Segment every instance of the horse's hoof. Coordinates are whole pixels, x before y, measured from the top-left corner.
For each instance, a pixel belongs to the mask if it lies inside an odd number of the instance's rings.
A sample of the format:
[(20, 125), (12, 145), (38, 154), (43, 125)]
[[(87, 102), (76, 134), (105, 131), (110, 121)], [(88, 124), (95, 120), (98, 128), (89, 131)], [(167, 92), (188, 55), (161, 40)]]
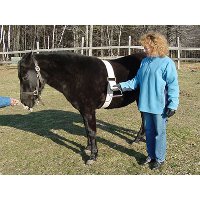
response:
[(141, 138), (136, 138), (132, 140), (131, 139), (130, 144), (139, 143), (141, 140)]
[(89, 156), (91, 154), (91, 150), (87, 149), (84, 149), (85, 154)]
[(135, 139), (131, 140), (130, 144), (142, 142), (146, 142), (144, 138), (145, 137), (136, 137)]
[(87, 160), (86, 165), (91, 165), (96, 161), (92, 159), (91, 159), (89, 160)]
[(134, 143), (138, 143), (142, 140), (139, 138), (137, 138), (133, 140), (132, 143), (133, 144)]

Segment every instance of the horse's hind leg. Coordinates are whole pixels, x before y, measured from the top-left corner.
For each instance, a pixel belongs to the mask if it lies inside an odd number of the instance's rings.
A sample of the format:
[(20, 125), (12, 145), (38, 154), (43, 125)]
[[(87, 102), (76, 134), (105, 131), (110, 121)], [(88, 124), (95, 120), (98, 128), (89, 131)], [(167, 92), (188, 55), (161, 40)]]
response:
[[(142, 121), (141, 126), (139, 132), (138, 132), (136, 137), (134, 138), (133, 139), (131, 143), (137, 143), (141, 141), (142, 140), (144, 140), (145, 133), (144, 128), (144, 123), (143, 114), (141, 111), (141, 117)], [(138, 94), (138, 99), (137, 97), (136, 101), (138, 107), (139, 99), (139, 90), (137, 90)]]
[(91, 141), (89, 135), (89, 129), (87, 119), (86, 121), (83, 115), (83, 119), (85, 127), (87, 138), (87, 145), (84, 150), (87, 155), (90, 154), (91, 154)]
[(81, 113), (83, 117), (84, 122), (87, 135), (88, 140), (86, 150), (91, 150), (91, 152), (90, 159), (85, 163), (87, 164), (91, 164), (96, 160), (98, 153), (97, 145), (96, 140), (96, 120), (95, 111), (93, 111), (88, 113), (82, 112)]

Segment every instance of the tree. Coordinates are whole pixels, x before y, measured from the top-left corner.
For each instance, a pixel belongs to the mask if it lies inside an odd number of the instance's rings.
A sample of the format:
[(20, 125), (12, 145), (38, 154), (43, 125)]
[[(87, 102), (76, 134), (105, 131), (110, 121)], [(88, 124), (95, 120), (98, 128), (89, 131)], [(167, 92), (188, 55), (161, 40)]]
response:
[[(111, 26), (105, 25), (0, 25), (0, 51), (12, 51), (25, 50), (36, 49), (36, 42), (39, 41), (40, 48), (73, 47), (81, 47), (82, 37), (86, 38), (85, 39), (85, 47), (92, 46), (127, 46), (129, 36), (131, 36), (131, 45), (139, 45), (138, 41), (141, 35), (149, 31), (156, 31), (160, 32), (166, 36), (170, 46), (177, 46), (177, 37), (181, 38), (180, 39), (181, 47), (200, 47), (200, 25), (130, 25), (115, 25)], [(127, 49), (119, 49), (101, 50), (97, 50), (93, 51), (93, 56), (99, 56), (120, 55), (122, 56), (127, 55)], [(88, 51), (85, 51), (87, 56)]]

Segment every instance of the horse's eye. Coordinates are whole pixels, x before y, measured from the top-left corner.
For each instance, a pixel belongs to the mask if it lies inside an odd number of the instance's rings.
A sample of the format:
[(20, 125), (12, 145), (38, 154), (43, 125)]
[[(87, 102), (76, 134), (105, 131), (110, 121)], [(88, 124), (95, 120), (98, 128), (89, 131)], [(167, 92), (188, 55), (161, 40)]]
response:
[(23, 81), (27, 81), (28, 79), (28, 75), (27, 75), (23, 77), (22, 78)]

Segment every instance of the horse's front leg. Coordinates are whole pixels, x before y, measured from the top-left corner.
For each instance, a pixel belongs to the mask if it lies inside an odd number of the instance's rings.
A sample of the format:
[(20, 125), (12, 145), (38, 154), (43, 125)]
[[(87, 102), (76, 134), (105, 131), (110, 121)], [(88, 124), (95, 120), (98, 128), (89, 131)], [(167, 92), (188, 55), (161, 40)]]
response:
[(144, 127), (144, 121), (142, 111), (141, 113), (141, 117), (142, 121), (141, 126), (139, 132), (138, 132), (136, 137), (134, 139), (133, 137), (132, 143), (137, 143), (144, 139), (145, 134)]
[(83, 117), (84, 122), (87, 135), (88, 140), (87, 144), (86, 151), (91, 150), (91, 154), (89, 160), (87, 160), (86, 164), (92, 164), (97, 159), (98, 151), (96, 140), (96, 120), (95, 111), (91, 111), (93, 112), (81, 113)]

